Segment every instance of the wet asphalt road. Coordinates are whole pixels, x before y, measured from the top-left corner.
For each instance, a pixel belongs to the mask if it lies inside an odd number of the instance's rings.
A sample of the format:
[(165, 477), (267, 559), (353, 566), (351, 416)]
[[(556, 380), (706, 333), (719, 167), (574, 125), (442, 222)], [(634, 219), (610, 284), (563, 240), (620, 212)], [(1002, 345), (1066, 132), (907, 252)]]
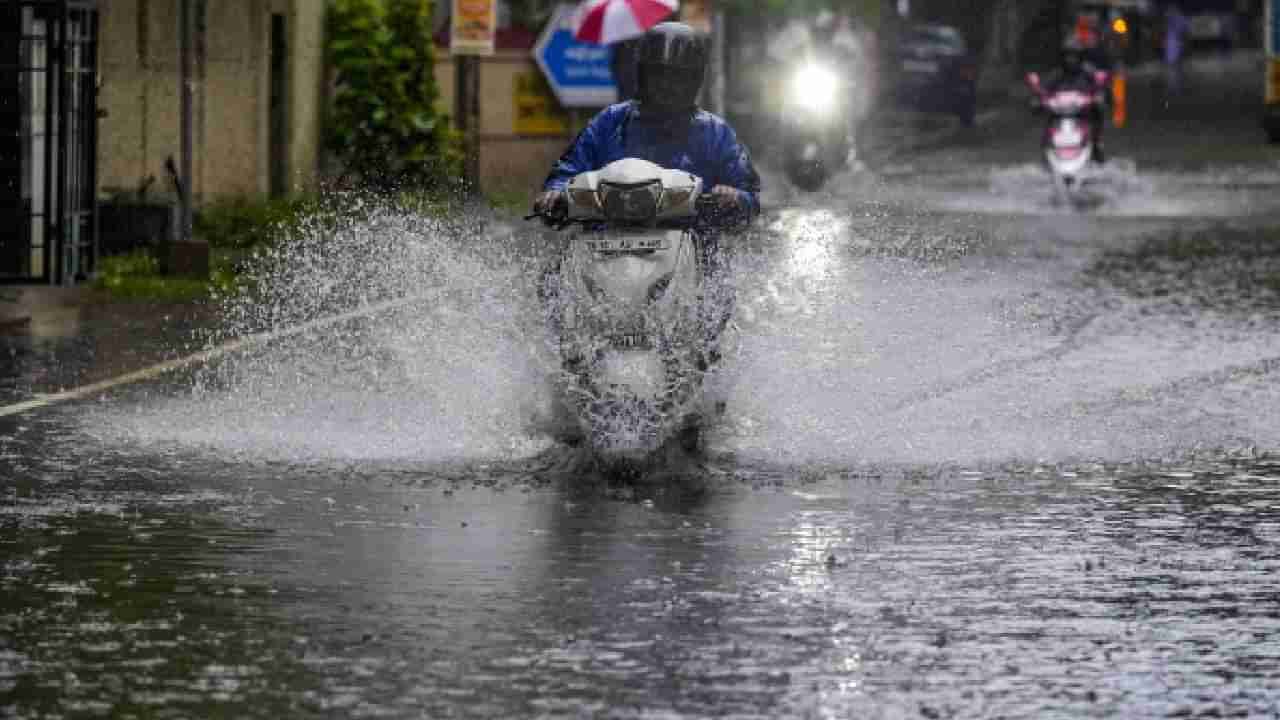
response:
[[(447, 231), (393, 218), (358, 231), (356, 249), (298, 248), (265, 308), (228, 307), (235, 322), (309, 321), (331, 308), (307, 292), (360, 275), (358, 291), (387, 297), (426, 286), (429, 297), (390, 313), (317, 329), (235, 360), (0, 419), (0, 717), (1276, 717), (1280, 704), (1280, 151), (1249, 143), (1246, 84), (1227, 85), (1239, 111), (1225, 120), (1209, 110), (1224, 99), (1208, 91), (1179, 100), (1150, 132), (1116, 131), (1098, 206), (1084, 214), (1053, 209), (1031, 158), (1036, 127), (1010, 111), (974, 132), (799, 197), (770, 176), (772, 212), (738, 255), (740, 348), (726, 367), (727, 416), (711, 430), (705, 458), (638, 485), (592, 478), (541, 427), (546, 401), (527, 315), (529, 271), (517, 259), (479, 257)], [(9, 336), (5, 404), (180, 354), (208, 313), (100, 307), (79, 314), (69, 330)], [(1209, 127), (1219, 133), (1221, 152), (1188, 146), (1185, 164), (1166, 160)], [(1191, 87), (1219, 88), (1219, 68), (1205, 67)], [(513, 230), (495, 221), (485, 234), (500, 239)]]

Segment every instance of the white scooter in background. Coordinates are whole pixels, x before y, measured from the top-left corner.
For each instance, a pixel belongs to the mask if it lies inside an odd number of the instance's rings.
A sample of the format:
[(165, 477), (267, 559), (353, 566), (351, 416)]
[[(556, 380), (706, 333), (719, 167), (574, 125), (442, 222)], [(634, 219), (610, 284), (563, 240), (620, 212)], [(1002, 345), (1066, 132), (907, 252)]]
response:
[(1075, 89), (1047, 90), (1042, 86), (1040, 76), (1035, 73), (1028, 74), (1026, 80), (1033, 93), (1036, 107), (1047, 113), (1049, 117), (1041, 142), (1044, 159), (1053, 181), (1055, 203), (1069, 201), (1075, 206), (1081, 205), (1084, 198), (1082, 190), (1095, 156), (1097, 131), (1092, 118), (1096, 107), (1105, 103), (1106, 73), (1097, 71), (1094, 75), (1095, 87), (1089, 91)]
[(853, 90), (828, 62), (816, 58), (808, 58), (790, 71), (784, 103), (781, 108), (782, 158), (785, 171), (794, 185), (804, 191), (816, 191), (835, 173), (846, 167), (850, 147), (849, 128), (849, 95)]
[(718, 364), (722, 335), (732, 312), (733, 296), (715, 234), (698, 226), (699, 208), (716, 201), (702, 192), (702, 182), (696, 176), (639, 159), (623, 159), (573, 178), (566, 189), (567, 208), (542, 220), (564, 232), (557, 270), (547, 274), (543, 293), (548, 323), (561, 360), (560, 390), (585, 442), (600, 465), (612, 472), (643, 471), (658, 452), (674, 442), (687, 451), (696, 449), (703, 420), (717, 409), (704, 395), (705, 380)]

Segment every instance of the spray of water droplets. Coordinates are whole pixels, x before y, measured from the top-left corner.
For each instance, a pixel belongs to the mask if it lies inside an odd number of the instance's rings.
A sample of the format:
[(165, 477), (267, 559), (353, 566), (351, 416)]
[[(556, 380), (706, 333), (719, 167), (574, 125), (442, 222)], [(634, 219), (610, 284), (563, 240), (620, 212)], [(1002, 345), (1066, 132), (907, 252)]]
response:
[(218, 452), (291, 458), (462, 460), (480, 457), (517, 457), (537, 452), (551, 441), (537, 425), (549, 406), (546, 377), (549, 366), (533, 289), (538, 262), (522, 234), (487, 211), (410, 209), (383, 201), (345, 199), (340, 210), (319, 212), (245, 264), (243, 290), (219, 299), (222, 321), (207, 339), (210, 348), (241, 338), (267, 338), (246, 350), (227, 355), (196, 372), (188, 392), (144, 405), (114, 423), (133, 440), (205, 447)]
[[(1265, 382), (1255, 381), (1279, 351), (1273, 333), (1237, 332), (1234, 325), (1190, 327), (1185, 313), (1159, 310), (1120, 288), (1086, 290), (1073, 285), (1074, 268), (1087, 268), (1099, 243), (1129, 246), (1122, 236), (1100, 238), (1101, 226), (1063, 214), (1043, 217), (931, 211), (913, 195), (893, 206), (871, 198), (853, 210), (835, 210), (826, 196), (770, 214), (758, 232), (736, 240), (734, 346), (708, 389), (727, 409), (704, 436), (712, 456), (772, 464), (1100, 459), (1163, 454), (1198, 444), (1266, 439)], [(182, 391), (130, 407), (106, 406), (111, 426), (128, 440), (210, 448), (221, 457), (242, 453), (290, 459), (461, 461), (528, 457), (556, 445), (554, 373), (559, 372), (537, 291), (548, 253), (536, 230), (503, 221), (489, 213), (427, 213), (371, 202), (343, 218), (322, 213), (246, 268), (252, 291), (221, 299), (224, 319), (209, 345), (257, 333), (288, 333), (204, 367)]]

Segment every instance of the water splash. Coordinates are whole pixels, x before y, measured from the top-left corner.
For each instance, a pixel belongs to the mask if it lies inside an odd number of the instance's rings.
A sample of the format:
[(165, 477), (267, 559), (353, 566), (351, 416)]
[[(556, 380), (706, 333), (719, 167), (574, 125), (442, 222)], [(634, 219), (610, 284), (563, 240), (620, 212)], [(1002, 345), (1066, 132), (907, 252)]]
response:
[(1226, 218), (1280, 211), (1276, 190), (1280, 179), (1274, 169), (1262, 167), (1227, 167), (1192, 175), (1182, 173), (1142, 171), (1131, 158), (1118, 157), (1099, 167), (1094, 167), (1085, 175), (1079, 204), (1055, 203), (1051, 179), (1041, 163), (1029, 163), (991, 168), (982, 172), (948, 175), (904, 191), (921, 205), (942, 210), (997, 215), (1064, 216), (1082, 214), (1105, 217), (1195, 218)]
[[(712, 453), (771, 464), (1123, 459), (1245, 439), (1271, 446), (1268, 423), (1280, 423), (1266, 380), (1269, 359), (1280, 357), (1280, 335), (1223, 324), (1188, 328), (1189, 317), (1130, 297), (1121, 290), (1089, 290), (1061, 284), (1095, 252), (1100, 225), (1071, 218), (936, 212), (910, 194), (893, 205), (871, 199), (840, 211), (821, 197), (770, 215), (760, 233), (736, 240), (736, 343), (709, 391), (726, 400), (726, 415), (707, 435)], [(491, 215), (427, 215), (379, 205), (338, 226), (319, 218), (249, 269), (261, 292), (223, 300), (227, 321), (214, 339), (302, 326), (355, 312), (343, 322), (322, 324), (204, 369), (183, 392), (128, 407), (105, 405), (86, 424), (111, 427), (123, 440), (209, 449), (220, 457), (241, 455), (308, 460), (409, 460), (422, 463), (525, 458), (555, 446), (554, 359), (536, 292), (544, 255), (524, 230)], [(1108, 226), (1107, 243), (1121, 247), (1134, 230)]]
[(289, 333), (255, 351), (231, 355), (197, 373), (187, 393), (138, 406), (131, 415), (113, 420), (130, 440), (207, 448), (217, 452), (293, 458), (408, 458), (431, 460), (524, 456), (539, 451), (550, 442), (534, 421), (548, 410), (549, 399), (544, 380), (547, 364), (533, 294), (534, 255), (515, 230), (489, 214), (428, 214), (379, 202), (354, 203), (339, 214), (319, 213), (274, 248), (253, 258), (246, 271), (247, 283), (257, 290), (220, 299), (224, 321), (210, 337), (210, 345), (256, 333)]
[[(1075, 287), (1063, 269), (1087, 263), (1098, 244), (1098, 225), (1043, 218), (874, 213), (797, 209), (780, 213), (772, 229), (779, 239), (740, 259), (739, 317), (744, 349), (729, 372), (736, 377), (726, 424), (718, 430), (712, 448), (743, 461), (790, 465), (1038, 461), (1061, 462), (1171, 455), (1193, 448), (1275, 441), (1268, 424), (1280, 422), (1265, 380), (1280, 352), (1275, 334), (1247, 331), (1246, 326), (1152, 306), (1117, 289)], [(1125, 233), (1150, 232), (1149, 227), (1113, 228), (1107, 242), (1123, 247)]]

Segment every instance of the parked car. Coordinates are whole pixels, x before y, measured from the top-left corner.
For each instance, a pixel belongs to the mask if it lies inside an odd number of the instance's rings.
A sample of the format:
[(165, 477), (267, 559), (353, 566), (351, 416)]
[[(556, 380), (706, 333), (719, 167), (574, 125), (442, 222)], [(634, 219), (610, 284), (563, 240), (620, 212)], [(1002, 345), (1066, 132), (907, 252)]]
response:
[(954, 113), (967, 125), (973, 125), (976, 112), (978, 61), (958, 29), (949, 26), (934, 24), (917, 24), (906, 27), (891, 48), (889, 59), (889, 91), (898, 104), (921, 111)]
[(1237, 20), (1234, 12), (1224, 11), (1207, 11), (1191, 15), (1189, 24), (1188, 33), (1190, 44), (1196, 48), (1209, 48), (1224, 51), (1229, 51), (1234, 47), (1237, 28)]

